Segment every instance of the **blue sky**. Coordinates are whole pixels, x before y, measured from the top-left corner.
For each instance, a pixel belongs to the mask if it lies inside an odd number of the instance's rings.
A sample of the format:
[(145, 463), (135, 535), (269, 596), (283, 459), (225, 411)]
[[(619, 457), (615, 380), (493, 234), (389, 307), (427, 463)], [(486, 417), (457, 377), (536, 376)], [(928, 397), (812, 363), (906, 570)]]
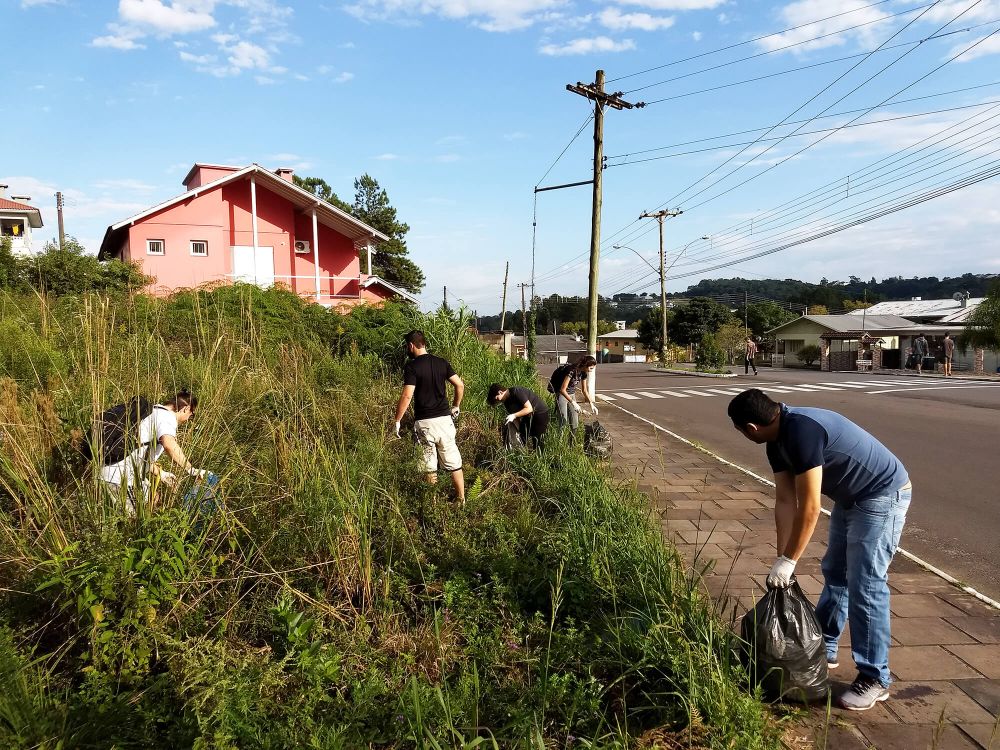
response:
[[(511, 300), (531, 273), (533, 187), (588, 117), (588, 103), (565, 90), (566, 83), (589, 82), (600, 67), (627, 100), (653, 102), (643, 109), (607, 112), (602, 294), (658, 290), (656, 277), (623, 243), (656, 262), (656, 231), (652, 222), (634, 223), (643, 210), (680, 207), (685, 214), (665, 222), (672, 291), (711, 275), (803, 279), (1000, 273), (1000, 177), (833, 235), (750, 260), (745, 258), (827, 230), (997, 165), (1000, 79), (1000, 0), (884, 0), (800, 0), (788, 4), (727, 0), (362, 0), (297, 3), (270, 0), (0, 0), (5, 26), (4, 152), (0, 176), (14, 195), (30, 194), (43, 211), (45, 239), (55, 234), (54, 190), (67, 194), (66, 229), (95, 251), (107, 225), (182, 191), (180, 180), (194, 161), (294, 167), (297, 174), (321, 176), (349, 201), (354, 177), (366, 172), (377, 178), (410, 228), (409, 251), (428, 276), (424, 305), (436, 304), (444, 287), (484, 315), (498, 310), (505, 260), (511, 260)], [(539, 194), (536, 246), (536, 293), (585, 294), (590, 221), (589, 187)], [(592, 145), (589, 123), (543, 181), (547, 185), (590, 178)], [(720, 136), (832, 114), (800, 125), (810, 135), (788, 135), (798, 124), (715, 139)], [(795, 26), (784, 35), (752, 39)], [(775, 139), (743, 147), (759, 136)]]

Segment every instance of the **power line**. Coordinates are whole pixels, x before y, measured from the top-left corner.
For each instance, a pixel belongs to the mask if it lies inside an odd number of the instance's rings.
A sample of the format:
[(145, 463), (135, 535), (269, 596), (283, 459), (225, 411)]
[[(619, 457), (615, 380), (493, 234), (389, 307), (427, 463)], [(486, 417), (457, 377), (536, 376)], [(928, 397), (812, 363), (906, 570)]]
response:
[[(799, 137), (824, 133), (831, 133), (842, 130), (886, 123), (969, 109), (989, 106), (1000, 102), (1000, 100), (990, 100), (980, 103), (926, 111), (837, 127), (798, 132), (786, 137)], [(614, 164), (609, 164), (607, 168), (627, 166), (679, 157), (694, 154), (726, 149), (744, 145), (783, 140), (782, 136), (772, 138), (763, 138), (750, 142), (727, 143), (714, 146), (663, 155), (632, 160)]]
[[(825, 34), (778, 48), (758, 53), (704, 68), (667, 79), (649, 84), (627, 91), (629, 94), (674, 82), (758, 58), (764, 56), (787, 50), (797, 46), (876, 23), (880, 23), (913, 12), (931, 7), (935, 3), (930, 3), (901, 11), (875, 20), (866, 22), (834, 32), (830, 32)], [(848, 57), (825, 61), (824, 64), (851, 58), (858, 55), (853, 55)]]
[(879, 0), (870, 4), (798, 25), (719, 48), (632, 73), (610, 79), (609, 83), (634, 77), (715, 54), (757, 42), (765, 39), (801, 29), (818, 23), (872, 8), (882, 5), (892, 0)]
[(594, 117), (593, 112), (590, 112), (580, 127), (542, 176), (535, 184), (537, 188), (548, 175), (565, 154), (568, 150)]

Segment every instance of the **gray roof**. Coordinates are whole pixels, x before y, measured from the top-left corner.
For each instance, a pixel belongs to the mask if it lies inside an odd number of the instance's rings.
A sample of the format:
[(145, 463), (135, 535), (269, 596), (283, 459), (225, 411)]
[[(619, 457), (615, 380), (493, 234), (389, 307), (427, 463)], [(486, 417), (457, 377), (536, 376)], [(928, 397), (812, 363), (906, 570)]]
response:
[[(960, 302), (950, 298), (945, 299), (892, 301), (878, 303), (867, 309), (868, 315), (896, 315), (908, 318), (932, 318), (941, 323), (958, 322), (964, 322), (974, 309), (982, 302), (984, 298), (971, 298), (966, 301), (966, 305), (962, 306)], [(863, 314), (860, 309), (849, 313), (855, 316)]]
[(598, 339), (616, 339), (620, 338), (625, 339), (634, 339), (638, 337), (638, 331), (635, 329), (625, 329), (623, 330), (617, 330), (598, 336)]
[(861, 331), (863, 326), (864, 330), (873, 331), (906, 328), (913, 326), (913, 322), (897, 315), (876, 315), (868, 314), (862, 318), (852, 314), (844, 314), (840, 315), (804, 315), (767, 332), (774, 333), (801, 320), (806, 319), (816, 323), (834, 332), (843, 333), (854, 331)]
[[(555, 335), (549, 334), (547, 335), (536, 335), (536, 341), (535, 345), (536, 351), (543, 352), (554, 352), (558, 350), (560, 352), (584, 351), (588, 348), (586, 340), (576, 341), (572, 335)], [(516, 334), (513, 338), (514, 342), (523, 344), (524, 337)]]

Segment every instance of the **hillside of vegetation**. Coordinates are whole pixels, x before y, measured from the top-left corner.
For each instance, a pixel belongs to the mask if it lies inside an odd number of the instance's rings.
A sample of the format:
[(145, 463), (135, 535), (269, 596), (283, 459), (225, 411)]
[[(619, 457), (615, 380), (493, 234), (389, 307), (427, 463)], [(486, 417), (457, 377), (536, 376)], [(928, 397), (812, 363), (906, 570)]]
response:
[[(342, 317), (285, 292), (238, 285), (176, 294), (172, 299), (0, 293), (0, 740), (2, 748), (352, 748), (593, 747), (776, 748), (778, 728), (754, 697), (733, 658), (735, 643), (650, 521), (647, 499), (628, 485), (616, 484), (575, 445), (555, 437), (545, 455), (504, 453), (498, 438), (499, 415), (483, 403), (489, 382), (532, 384), (534, 374), (525, 362), (502, 361), (479, 344), (460, 315), (423, 315), (405, 307), (364, 308)], [(194, 463), (221, 475), (219, 510), (200, 512), (181, 501), (191, 482), (160, 493), (133, 518), (100, 493), (78, 449), (95, 413), (140, 393), (161, 399), (181, 388), (191, 388), (202, 401), (178, 439)], [(432, 351), (449, 358), (468, 385), (459, 432), (469, 490), (465, 507), (455, 506), (448, 481), (432, 488), (419, 481), (412, 441), (391, 438), (392, 413), (401, 383), (402, 335), (415, 326), (427, 331)]]

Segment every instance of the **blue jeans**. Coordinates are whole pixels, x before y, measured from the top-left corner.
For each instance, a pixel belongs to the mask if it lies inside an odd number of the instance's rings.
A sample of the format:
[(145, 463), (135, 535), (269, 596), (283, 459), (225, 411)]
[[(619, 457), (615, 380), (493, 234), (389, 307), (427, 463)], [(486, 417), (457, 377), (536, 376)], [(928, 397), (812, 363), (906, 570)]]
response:
[(886, 495), (857, 502), (848, 509), (836, 503), (830, 521), (828, 549), (822, 563), (825, 585), (817, 606), (817, 615), (823, 632), (829, 660), (836, 660), (838, 641), (846, 622), (850, 622), (852, 654), (860, 675), (880, 682), (883, 687), (888, 687), (891, 681), (888, 661), (890, 642), (890, 593), (887, 581), (888, 568), (898, 545), (912, 493), (911, 487)]
[(557, 394), (556, 398), (557, 412), (561, 426), (569, 426), (572, 432), (575, 432), (579, 424), (579, 414), (572, 404), (561, 394)]

